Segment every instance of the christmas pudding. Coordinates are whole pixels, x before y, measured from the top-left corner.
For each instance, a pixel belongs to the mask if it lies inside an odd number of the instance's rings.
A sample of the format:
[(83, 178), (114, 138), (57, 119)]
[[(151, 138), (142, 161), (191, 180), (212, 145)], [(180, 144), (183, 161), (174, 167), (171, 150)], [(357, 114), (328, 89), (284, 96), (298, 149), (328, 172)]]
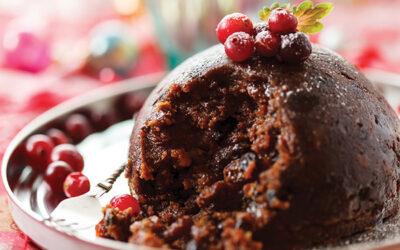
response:
[[(110, 205), (104, 208), (105, 218), (97, 227), (97, 234), (101, 236), (152, 247), (188, 249), (290, 249), (309, 246), (335, 240), (370, 228), (380, 221), (396, 213), (399, 206), (400, 123), (394, 112), (366, 78), (353, 66), (339, 55), (322, 47), (301, 42), (293, 44), (289, 41), (305, 41), (302, 32), (279, 30), (279, 49), (274, 52), (273, 46), (258, 48), (273, 40), (270, 33), (261, 45), (258, 36), (239, 31), (225, 39), (225, 46), (217, 45), (189, 59), (169, 74), (150, 95), (137, 117), (133, 129), (126, 173), (131, 193), (136, 196), (141, 210), (133, 212), (132, 208), (123, 209)], [(246, 46), (252, 42), (257, 51), (246, 56), (242, 46)], [(276, 29), (271, 23), (257, 34)], [(235, 56), (237, 50), (242, 57)], [(230, 41), (234, 48), (227, 46)]]

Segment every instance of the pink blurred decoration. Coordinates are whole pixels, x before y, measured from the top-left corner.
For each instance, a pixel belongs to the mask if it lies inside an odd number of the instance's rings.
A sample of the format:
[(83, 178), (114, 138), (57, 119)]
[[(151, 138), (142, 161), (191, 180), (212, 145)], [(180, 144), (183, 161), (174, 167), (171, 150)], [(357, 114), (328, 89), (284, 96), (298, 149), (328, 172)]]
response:
[(373, 69), (388, 71), (400, 73), (400, 16), (397, 11), (400, 7), (400, 1), (395, 0), (365, 1), (357, 0), (359, 1), (333, 1), (335, 5), (334, 9), (323, 21), (325, 28), (313, 38), (313, 42), (318, 42), (337, 51), (362, 70)]
[(22, 31), (18, 30), (8, 29), (4, 37), (3, 42), (4, 60), (4, 64), (9, 67), (35, 73), (42, 71), (48, 67), (51, 62), (50, 49), (50, 45), (33, 33), (28, 31)]

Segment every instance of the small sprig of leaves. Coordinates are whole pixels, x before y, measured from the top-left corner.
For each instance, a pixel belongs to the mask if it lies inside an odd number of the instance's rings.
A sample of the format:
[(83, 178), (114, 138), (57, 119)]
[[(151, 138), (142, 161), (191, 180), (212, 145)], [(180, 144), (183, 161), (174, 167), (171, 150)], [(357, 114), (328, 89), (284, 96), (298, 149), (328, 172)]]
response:
[(317, 21), (327, 16), (333, 8), (333, 3), (321, 3), (314, 6), (311, 1), (304, 1), (300, 5), (293, 7), (292, 13), (297, 17), (298, 21), (298, 28), (301, 32), (308, 33), (315, 33), (322, 30), (323, 26), (321, 22)]
[[(323, 18), (330, 13), (334, 6), (332, 3), (321, 3), (314, 6), (311, 1), (305, 1), (297, 6), (293, 6), (291, 12), (297, 17), (298, 21), (298, 30), (304, 33), (314, 33), (318, 32), (323, 29), (323, 24), (319, 20)], [(290, 4), (281, 5), (278, 3), (274, 3), (269, 7), (264, 7), (264, 9), (259, 12), (260, 18), (263, 21), (267, 22), (270, 14), (273, 9), (280, 8), (284, 8), (290, 10)]]

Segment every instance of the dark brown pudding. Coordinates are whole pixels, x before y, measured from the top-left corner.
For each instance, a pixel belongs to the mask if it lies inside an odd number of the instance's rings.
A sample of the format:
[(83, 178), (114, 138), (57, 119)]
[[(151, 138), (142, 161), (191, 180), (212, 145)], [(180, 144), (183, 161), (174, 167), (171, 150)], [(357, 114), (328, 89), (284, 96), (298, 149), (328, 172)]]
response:
[(254, 55), (243, 63), (234, 63), (226, 57), (223, 46), (215, 46), (186, 61), (166, 77), (153, 92), (137, 117), (131, 140), (129, 162), (126, 173), (132, 193), (137, 193), (142, 210), (140, 216), (126, 219), (131, 223), (129, 242), (157, 247), (196, 249), (289, 249), (308, 246), (337, 239), (369, 228), (397, 211), (399, 206), (398, 191), (400, 148), (399, 120), (388, 104), (363, 75), (339, 55), (315, 45), (312, 54), (304, 63), (293, 65), (280, 63), (275, 60)]

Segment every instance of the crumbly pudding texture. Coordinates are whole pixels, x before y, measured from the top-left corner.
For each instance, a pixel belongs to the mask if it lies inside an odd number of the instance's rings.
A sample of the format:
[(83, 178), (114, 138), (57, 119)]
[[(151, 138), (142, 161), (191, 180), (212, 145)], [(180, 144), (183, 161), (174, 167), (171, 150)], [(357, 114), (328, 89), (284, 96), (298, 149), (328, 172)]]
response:
[(126, 171), (131, 191), (137, 195), (141, 208), (140, 215), (132, 215), (109, 206), (104, 209), (105, 219), (98, 227), (98, 235), (105, 237), (153, 247), (188, 249), (290, 249), (309, 246), (334, 240), (366, 229), (398, 211), (400, 153), (399, 120), (384, 99), (364, 76), (339, 55), (315, 45), (312, 54), (304, 63), (293, 65), (280, 63), (273, 59), (253, 55), (243, 63), (234, 63), (227, 58), (223, 48), (219, 44), (189, 59), (166, 77), (153, 92), (138, 115), (131, 139), (129, 161)]

